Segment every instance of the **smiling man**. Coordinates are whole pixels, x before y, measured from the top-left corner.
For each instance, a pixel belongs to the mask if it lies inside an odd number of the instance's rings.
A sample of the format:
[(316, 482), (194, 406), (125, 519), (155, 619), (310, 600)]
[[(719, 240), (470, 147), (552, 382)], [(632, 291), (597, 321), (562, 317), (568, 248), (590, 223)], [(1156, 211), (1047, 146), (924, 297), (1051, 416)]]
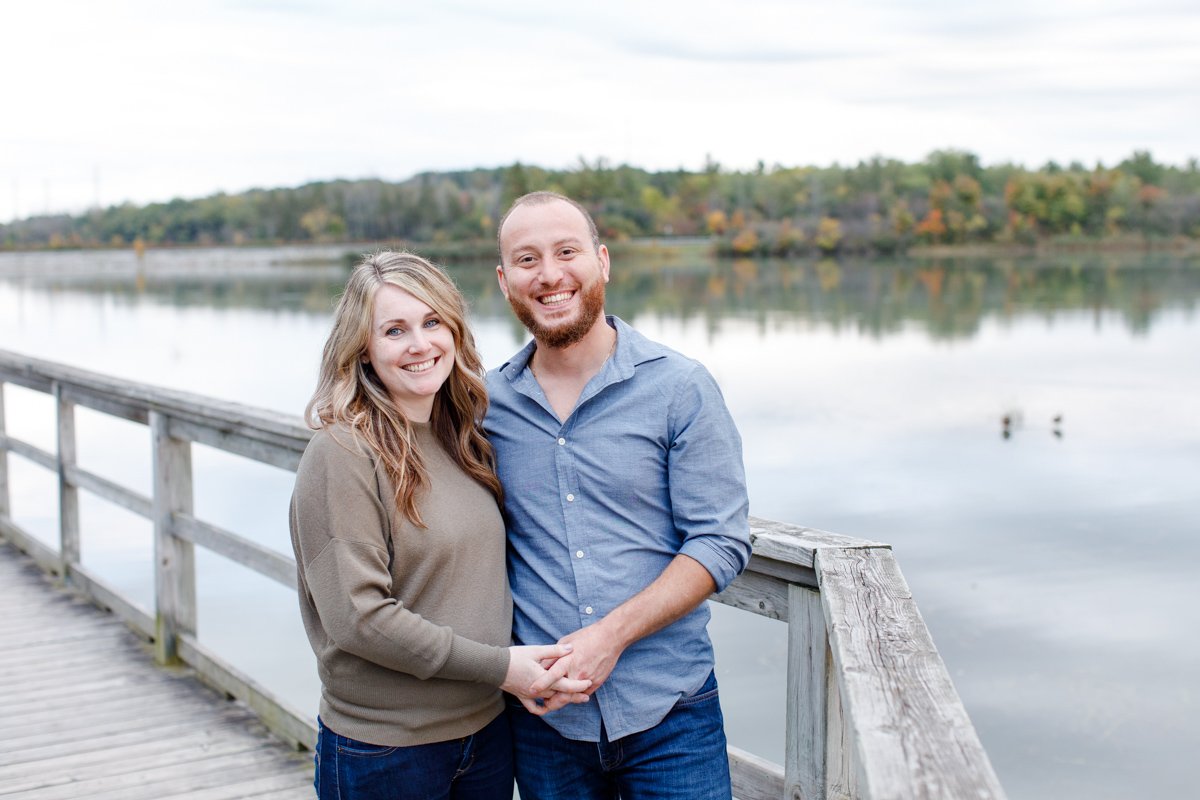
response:
[(639, 798), (729, 799), (731, 790), (705, 598), (726, 586), (746, 566), (750, 553), (747, 501), (740, 438), (714, 380), (702, 365), (642, 336), (618, 318), (604, 315), (605, 286), (610, 276), (609, 255), (588, 212), (576, 202), (555, 193), (536, 192), (518, 199), (500, 223), (499, 287), (534, 340), (488, 376), (490, 404), (484, 426), (496, 451), (509, 543), (509, 574), (514, 600), (514, 638), (521, 644), (571, 642), (568, 675), (592, 680), (593, 702), (571, 706), (539, 717), (510, 702), (519, 789), (524, 800)]

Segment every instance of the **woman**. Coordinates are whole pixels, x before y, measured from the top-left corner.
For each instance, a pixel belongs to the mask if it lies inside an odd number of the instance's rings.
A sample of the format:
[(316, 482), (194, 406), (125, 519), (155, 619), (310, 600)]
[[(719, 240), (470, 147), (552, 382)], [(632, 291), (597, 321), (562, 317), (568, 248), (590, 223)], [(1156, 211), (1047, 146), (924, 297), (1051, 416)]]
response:
[(319, 798), (504, 798), (512, 797), (511, 748), (500, 689), (517, 695), (536, 713), (585, 700), (589, 682), (569, 680), (549, 667), (559, 680), (543, 705), (527, 688), (547, 671), (541, 668), (570, 651), (565, 646), (509, 647), (512, 607), (505, 567), (505, 531), (497, 504), (502, 490), (494, 472), (492, 451), (479, 426), (486, 404), (481, 363), (465, 321), (464, 300), (446, 274), (414, 254), (385, 252), (366, 257), (350, 275), (323, 354), (317, 388), (305, 414), (316, 432), (299, 463), (290, 517), (302, 615), (322, 681), (315, 783)]

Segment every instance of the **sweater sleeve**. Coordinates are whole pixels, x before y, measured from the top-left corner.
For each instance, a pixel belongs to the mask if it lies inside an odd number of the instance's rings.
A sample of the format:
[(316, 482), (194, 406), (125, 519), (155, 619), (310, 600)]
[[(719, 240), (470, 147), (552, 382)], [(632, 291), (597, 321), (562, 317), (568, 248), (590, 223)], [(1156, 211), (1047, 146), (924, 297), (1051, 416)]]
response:
[(508, 649), (472, 641), (411, 611), (394, 597), (385, 536), (390, 526), (390, 498), (381, 498), (373, 460), (350, 442), (337, 442), (332, 434), (317, 433), (305, 454), (298, 470), (291, 514), (300, 569), (323, 629), (338, 648), (379, 665), (423, 679), (434, 677), (478, 682), (498, 686), (504, 682), (509, 660)]

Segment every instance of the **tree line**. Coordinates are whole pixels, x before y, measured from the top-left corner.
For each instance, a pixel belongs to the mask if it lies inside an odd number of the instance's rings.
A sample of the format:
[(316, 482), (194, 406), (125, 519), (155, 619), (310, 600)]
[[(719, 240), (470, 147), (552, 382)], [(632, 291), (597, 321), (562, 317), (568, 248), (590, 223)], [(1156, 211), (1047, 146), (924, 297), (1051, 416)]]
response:
[(1139, 151), (1112, 167), (1049, 163), (1035, 170), (1012, 164), (983, 166), (974, 153), (939, 149), (917, 164), (877, 157), (850, 166), (796, 167), (758, 165), (752, 170), (730, 170), (711, 160), (700, 170), (648, 171), (637, 167), (582, 160), (572, 169), (555, 170), (517, 163), (506, 167), (425, 173), (397, 183), (375, 179), (316, 182), (293, 188), (262, 189), (143, 205), (123, 204), (75, 215), (41, 215), (0, 226), (0, 246), (11, 249), (114, 246), (231, 245), (305, 242), (414, 242), (445, 253), (493, 254), (497, 220), (513, 199), (529, 190), (550, 189), (578, 199), (593, 212), (603, 238), (610, 243), (645, 237), (705, 237), (720, 254), (740, 256), (902, 252), (915, 245), (1034, 244), (1047, 239), (1066, 241), (1200, 239), (1200, 167), (1194, 157), (1184, 166), (1156, 163), (1149, 152)]

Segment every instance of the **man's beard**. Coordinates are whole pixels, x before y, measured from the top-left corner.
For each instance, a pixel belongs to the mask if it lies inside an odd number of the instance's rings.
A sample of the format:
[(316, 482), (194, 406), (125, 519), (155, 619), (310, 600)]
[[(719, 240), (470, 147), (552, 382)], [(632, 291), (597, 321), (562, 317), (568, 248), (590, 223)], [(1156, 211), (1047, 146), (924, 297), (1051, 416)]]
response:
[[(540, 344), (552, 348), (561, 349), (581, 341), (591, 328), (603, 310), (605, 298), (605, 283), (601, 280), (595, 280), (591, 286), (579, 290), (582, 294), (579, 312), (574, 320), (555, 327), (544, 326), (536, 318), (529, 306), (510, 295), (509, 302), (516, 316)], [(538, 302), (535, 298), (532, 303)]]

